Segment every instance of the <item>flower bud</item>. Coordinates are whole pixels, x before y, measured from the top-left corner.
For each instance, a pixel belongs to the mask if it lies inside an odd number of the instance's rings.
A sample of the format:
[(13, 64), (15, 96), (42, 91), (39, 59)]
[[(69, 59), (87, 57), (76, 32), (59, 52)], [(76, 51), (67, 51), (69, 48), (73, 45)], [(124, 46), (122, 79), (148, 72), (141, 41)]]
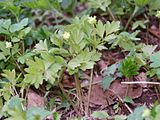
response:
[(6, 48), (11, 48), (12, 47), (12, 43), (10, 42), (9, 42), (4, 43), (6, 44)]
[(67, 40), (68, 39), (70, 38), (70, 33), (68, 32), (64, 32), (64, 35), (63, 33), (62, 37)]
[(90, 17), (89, 16), (88, 21), (90, 24), (94, 24), (98, 21), (96, 21), (96, 16), (92, 17)]

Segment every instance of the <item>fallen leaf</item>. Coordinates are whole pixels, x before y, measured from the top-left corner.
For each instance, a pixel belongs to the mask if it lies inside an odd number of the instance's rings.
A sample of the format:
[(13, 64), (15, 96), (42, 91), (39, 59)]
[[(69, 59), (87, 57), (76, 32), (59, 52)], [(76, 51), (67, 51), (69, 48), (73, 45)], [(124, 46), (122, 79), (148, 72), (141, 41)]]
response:
[(37, 94), (37, 93), (30, 89), (28, 92), (27, 97), (27, 108), (35, 107), (39, 107), (44, 108), (44, 104), (45, 106), (44, 102), (44, 98)]
[[(120, 80), (114, 80), (110, 86), (109, 88), (110, 90), (103, 91), (102, 86), (101, 88), (101, 84), (97, 84), (92, 86), (90, 99), (90, 103), (97, 105), (107, 106), (112, 104), (116, 103), (118, 98), (117, 96), (121, 97), (123, 99), (125, 98), (127, 87), (127, 85), (123, 84), (122, 85)], [(140, 97), (142, 94), (142, 87), (137, 85), (130, 85), (129, 87), (128, 96), (129, 98), (134, 99)], [(100, 80), (100, 78), (97, 79)]]
[[(138, 76), (134, 77), (137, 78), (135, 79), (141, 82), (146, 82), (147, 81), (147, 77), (145, 73), (143, 72), (141, 72)], [(147, 86), (147, 84), (140, 84), (141, 87), (146, 88)]]

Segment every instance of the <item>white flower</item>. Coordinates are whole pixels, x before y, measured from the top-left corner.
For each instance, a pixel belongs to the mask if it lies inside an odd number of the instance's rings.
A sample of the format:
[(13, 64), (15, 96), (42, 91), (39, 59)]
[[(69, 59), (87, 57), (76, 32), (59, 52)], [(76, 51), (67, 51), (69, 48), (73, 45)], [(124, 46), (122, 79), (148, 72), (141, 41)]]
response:
[(88, 22), (91, 24), (95, 24), (96, 22), (96, 16), (92, 17), (88, 17)]
[(151, 112), (147, 107), (143, 112), (142, 116), (145, 117), (149, 117), (151, 113), (149, 112)]
[(156, 17), (160, 18), (160, 11), (157, 11)]
[(64, 39), (69, 39), (70, 37), (70, 33), (68, 32), (64, 32), (62, 36)]
[(6, 44), (6, 48), (11, 48), (12, 47), (12, 43), (10, 42), (9, 42), (4, 43)]

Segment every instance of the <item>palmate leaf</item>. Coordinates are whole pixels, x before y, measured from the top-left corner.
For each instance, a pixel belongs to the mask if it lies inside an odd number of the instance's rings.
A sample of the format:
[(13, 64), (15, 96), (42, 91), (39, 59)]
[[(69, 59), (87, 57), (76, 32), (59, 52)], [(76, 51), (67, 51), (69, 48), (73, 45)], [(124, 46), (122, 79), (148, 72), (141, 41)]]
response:
[(40, 42), (35, 45), (35, 51), (48, 51), (47, 40), (42, 41), (41, 39)]
[(130, 56), (128, 57), (121, 61), (123, 62), (120, 63), (119, 70), (125, 77), (129, 78), (133, 76), (138, 74), (139, 67), (136, 63), (134, 59), (135, 58)]
[(104, 75), (105, 75), (102, 82), (102, 86), (103, 90), (104, 90), (108, 89), (113, 80), (115, 80), (114, 74), (117, 68), (117, 64), (114, 64), (110, 66), (105, 70)]
[(22, 19), (19, 23), (12, 24), (9, 29), (11, 33), (18, 31), (24, 28), (28, 23), (28, 18), (26, 18)]
[[(53, 113), (46, 110), (44, 108), (40, 108), (32, 107), (34, 108), (30, 108), (26, 113), (27, 119), (25, 120), (42, 120), (46, 117), (52, 114)], [(35, 119), (35, 118), (39, 118), (40, 119)]]
[(154, 68), (156, 68), (160, 67), (160, 51), (157, 52), (151, 55), (150, 60), (152, 62), (150, 66)]
[(37, 89), (41, 83), (42, 85), (43, 79), (43, 75), (45, 68), (43, 60), (39, 58), (35, 58), (35, 61), (31, 60), (27, 61), (27, 65), (30, 66), (24, 70), (28, 73), (25, 75), (25, 78), (24, 80), (26, 83), (33, 84)]
[(142, 116), (143, 112), (146, 107), (144, 106), (140, 106), (142, 107), (137, 107), (134, 111), (134, 112), (129, 115), (127, 119), (128, 120), (144, 120), (144, 118)]
[(15, 96), (16, 97), (12, 97), (5, 105), (2, 110), (4, 111), (2, 112), (6, 112), (11, 116), (8, 118), (4, 120), (26, 120), (26, 113), (23, 111), (22, 106), (22, 99), (19, 98)]
[(95, 111), (90, 115), (94, 118), (103, 119), (107, 119), (109, 117), (108, 113), (107, 113), (104, 111)]
[(159, 80), (160, 78), (160, 51), (159, 51), (155, 53), (150, 56), (150, 60), (152, 63), (150, 65), (151, 68), (154, 68), (151, 70), (154, 70)]
[(57, 79), (59, 76), (58, 72), (61, 70), (62, 66), (62, 64), (55, 63), (53, 64), (48, 65), (50, 66), (46, 65), (48, 63), (45, 63), (45, 66), (48, 66), (48, 68), (46, 68), (44, 75), (46, 81), (50, 82), (51, 84), (55, 84), (54, 83)]
[(146, 57), (150, 57), (153, 53), (157, 47), (157, 45), (152, 46), (154, 45), (145, 45), (145, 46), (140, 49), (143, 51), (143, 52), (145, 56)]
[(110, 23), (108, 20), (105, 26), (106, 27), (105, 31), (106, 29), (106, 36), (112, 33), (117, 32), (120, 28), (120, 22), (118, 21), (114, 21)]
[(11, 24), (11, 20), (10, 19), (6, 20), (2, 19), (0, 21), (0, 34), (5, 34), (9, 35), (9, 34), (8, 30)]
[(22, 99), (21, 99), (16, 96), (14, 97), (13, 97), (9, 100), (8, 101), (4, 106), (2, 109), (2, 114), (6, 113), (9, 114), (8, 118), (4, 120), (41, 120), (46, 118), (47, 116), (52, 114), (52, 112), (48, 111), (43, 108), (35, 107), (29, 108), (28, 110), (24, 111), (22, 105), (23, 105), (22, 103)]
[(96, 0), (90, 0), (91, 7), (94, 8), (99, 8), (104, 11), (106, 11), (106, 8), (111, 4), (111, 0), (100, 0), (94, 1)]
[(1, 75), (6, 78), (10, 81), (12, 85), (16, 85), (16, 74), (14, 68), (12, 71), (8, 70), (3, 70), (4, 74), (3, 72)]
[(101, 54), (94, 51), (91, 52), (87, 51), (82, 51), (81, 53), (71, 60), (69, 61), (67, 67), (70, 74), (72, 73), (73, 74), (75, 70), (76, 73), (78, 68), (79, 69), (85, 71), (86, 69), (90, 69), (93, 68), (93, 67), (95, 63), (95, 62), (99, 60), (101, 56)]

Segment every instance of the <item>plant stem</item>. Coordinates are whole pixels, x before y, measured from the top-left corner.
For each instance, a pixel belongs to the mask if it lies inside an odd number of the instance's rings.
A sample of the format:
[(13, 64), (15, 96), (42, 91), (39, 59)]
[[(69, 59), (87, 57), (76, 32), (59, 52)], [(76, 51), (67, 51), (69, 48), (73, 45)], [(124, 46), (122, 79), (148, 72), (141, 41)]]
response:
[(124, 105), (128, 110), (130, 113), (134, 113), (133, 112), (130, 107), (126, 104), (120, 96), (115, 93), (112, 89), (107, 89), (110, 91), (115, 95), (116, 95), (121, 102), (125, 104)]
[(127, 29), (131, 21), (139, 9), (138, 5), (137, 7), (136, 5), (135, 8), (133, 12), (128, 20), (126, 25), (124, 29), (124, 30), (128, 30)]
[(18, 96), (19, 96), (17, 91), (14, 85), (13, 84), (12, 88), (14, 91), (17, 97)]
[(61, 82), (63, 77), (64, 72), (66, 69), (67, 68), (63, 68), (60, 72), (60, 75), (58, 83), (59, 82), (58, 84), (62, 92), (67, 99), (70, 103), (76, 112), (79, 116), (82, 116), (72, 101), (69, 96), (65, 91), (63, 86)]
[(23, 70), (22, 68), (21, 70), (21, 67), (18, 62), (17, 62), (13, 56), (12, 51), (12, 49), (10, 49), (10, 53), (11, 57), (15, 63), (16, 65), (23, 75), (25, 74)]
[(81, 85), (79, 80), (78, 73), (74, 74), (74, 76), (76, 87), (77, 94), (80, 102), (80, 107), (82, 111), (83, 109), (83, 101), (82, 94)]
[(80, 116), (82, 116), (72, 101), (69, 96), (65, 91), (63, 86), (59, 81), (59, 86), (62, 92), (67, 99), (70, 103), (74, 109), (76, 113)]
[(86, 116), (88, 116), (89, 111), (89, 107), (90, 99), (91, 91), (93, 79), (93, 69), (91, 69), (90, 81), (89, 84), (88, 97), (87, 105), (86, 112)]
[(107, 10), (110, 15), (115, 22), (116, 20), (112, 12), (108, 6), (107, 9)]

